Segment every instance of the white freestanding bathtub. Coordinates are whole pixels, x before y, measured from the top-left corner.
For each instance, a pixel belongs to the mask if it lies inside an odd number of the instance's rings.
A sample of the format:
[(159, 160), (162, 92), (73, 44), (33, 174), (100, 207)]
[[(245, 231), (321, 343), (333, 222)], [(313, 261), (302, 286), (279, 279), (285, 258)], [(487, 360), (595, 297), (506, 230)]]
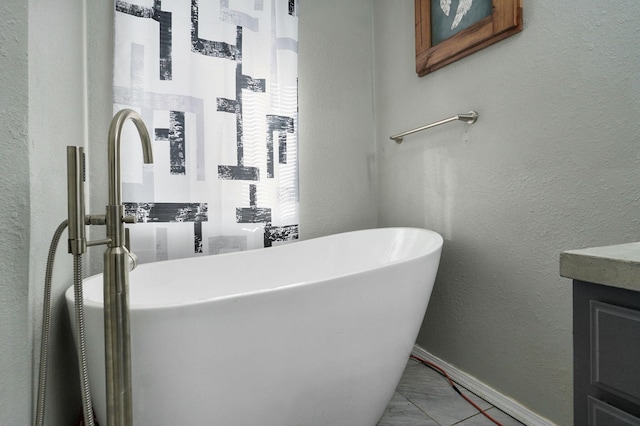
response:
[[(373, 426), (380, 419), (399, 381), (425, 313), (437, 271), (443, 240), (436, 232), (411, 228), (383, 228), (339, 234), (265, 249), (145, 264), (130, 273), (130, 294), (133, 413), (134, 425), (307, 426)], [(102, 293), (102, 274), (84, 281), (87, 346), (92, 397), (100, 425), (106, 423)], [(65, 295), (73, 317), (73, 287)]]

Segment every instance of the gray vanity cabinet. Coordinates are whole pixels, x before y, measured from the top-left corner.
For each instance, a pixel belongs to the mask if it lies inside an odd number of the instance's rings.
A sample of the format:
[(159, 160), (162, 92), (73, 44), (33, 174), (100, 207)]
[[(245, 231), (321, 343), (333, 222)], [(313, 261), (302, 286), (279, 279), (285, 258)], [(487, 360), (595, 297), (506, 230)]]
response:
[(574, 374), (574, 426), (640, 426), (640, 292), (632, 290), (573, 280)]

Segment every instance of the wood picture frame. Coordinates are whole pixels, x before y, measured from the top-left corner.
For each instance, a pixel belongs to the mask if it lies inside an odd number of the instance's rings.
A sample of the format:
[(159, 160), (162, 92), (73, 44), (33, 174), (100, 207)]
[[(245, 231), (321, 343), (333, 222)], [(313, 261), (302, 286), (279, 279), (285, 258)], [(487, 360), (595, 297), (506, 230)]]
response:
[(436, 6), (441, 7), (442, 1), (438, 0), (415, 0), (415, 25), (416, 73), (421, 77), (488, 46), (521, 31), (523, 27), (522, 0), (484, 0), (491, 3), (487, 15), (444, 40), (432, 45), (432, 2), (438, 2)]

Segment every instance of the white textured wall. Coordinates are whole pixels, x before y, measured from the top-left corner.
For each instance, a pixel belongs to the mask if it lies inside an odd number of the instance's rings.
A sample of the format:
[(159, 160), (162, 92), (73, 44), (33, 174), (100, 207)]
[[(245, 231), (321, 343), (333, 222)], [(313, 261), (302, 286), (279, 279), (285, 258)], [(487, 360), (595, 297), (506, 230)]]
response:
[[(104, 214), (105, 207), (108, 203), (108, 132), (113, 113), (112, 93), (113, 77), (113, 41), (114, 15), (112, 2), (108, 1), (87, 2), (87, 61), (88, 95), (87, 110), (89, 126), (88, 131), (88, 147), (87, 168), (90, 191), (87, 202), (88, 208), (92, 214)], [(105, 246), (100, 246), (89, 249), (90, 267), (87, 276), (102, 272)], [(105, 226), (91, 226), (88, 231), (91, 240), (98, 240), (106, 237)]]
[(301, 2), (299, 26), (299, 95), (300, 125), (299, 143), (300, 167), (300, 225), (301, 239), (357, 229), (375, 227), (377, 223), (375, 175), (372, 48), (372, 0), (338, 0), (306, 1)]
[(0, 425), (15, 425), (28, 424), (30, 418), (31, 352), (28, 303), (29, 208), (29, 168), (28, 157), (29, 147), (27, 134), (28, 112), (27, 5), (18, 0), (5, 0), (0, 5), (0, 135), (1, 152), (0, 157), (0, 215), (2, 226), (2, 237), (0, 243)]
[[(375, 80), (376, 136), (378, 145), (380, 225), (412, 225), (435, 229), (445, 237), (441, 266), (431, 302), (418, 341), (421, 346), (537, 412), (562, 425), (572, 424), (572, 313), (570, 281), (558, 276), (559, 253), (565, 249), (639, 241), (640, 233), (640, 73), (638, 20), (640, 5), (636, 0), (563, 2), (548, 0), (524, 1), (525, 31), (422, 78), (414, 74), (414, 38), (413, 1), (375, 0)], [(474, 108), (481, 114), (477, 124), (452, 123), (407, 138), (401, 146), (387, 140), (390, 134), (422, 125)]]
[[(47, 255), (51, 238), (59, 223), (67, 218), (66, 171), (66, 145), (85, 145), (85, 126), (83, 69), (84, 65), (83, 2), (75, 0), (48, 1), (44, 0), (30, 0), (28, 25), (29, 79), (29, 158), (31, 198), (29, 275), (34, 334), (34, 353), (38, 356), (41, 325), (41, 314), (43, 287)], [(72, 283), (71, 257), (67, 252), (66, 231), (59, 246), (54, 272), (52, 295), (53, 311), (49, 385), (47, 395), (47, 425), (69, 425), (75, 421), (80, 410), (79, 385), (75, 355), (63, 293)], [(29, 424), (24, 422), (6, 424)]]

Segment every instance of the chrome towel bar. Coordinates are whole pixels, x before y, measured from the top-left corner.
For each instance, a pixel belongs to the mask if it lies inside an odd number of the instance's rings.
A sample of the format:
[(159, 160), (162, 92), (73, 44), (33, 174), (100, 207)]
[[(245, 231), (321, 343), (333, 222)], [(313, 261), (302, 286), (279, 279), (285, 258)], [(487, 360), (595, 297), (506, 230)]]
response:
[(476, 122), (478, 118), (477, 112), (473, 111), (469, 111), (468, 113), (460, 114), (428, 125), (391, 136), (390, 139), (394, 141), (399, 144), (402, 143), (404, 136), (428, 129), (437, 126), (450, 122), (458, 120), (464, 121), (469, 124), (472, 124)]

